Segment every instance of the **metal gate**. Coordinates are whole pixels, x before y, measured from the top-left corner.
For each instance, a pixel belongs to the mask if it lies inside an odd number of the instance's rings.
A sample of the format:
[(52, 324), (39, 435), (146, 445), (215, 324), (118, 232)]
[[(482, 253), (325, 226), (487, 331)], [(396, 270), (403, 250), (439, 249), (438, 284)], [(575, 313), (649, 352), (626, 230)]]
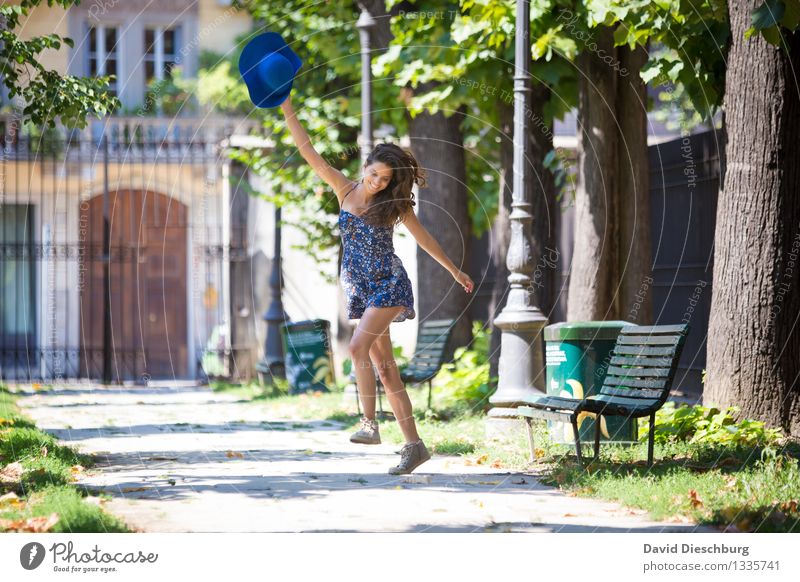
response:
[(18, 119), (8, 116), (0, 120), (0, 379), (44, 381), (84, 378), (114, 382), (145, 382), (157, 378), (203, 378), (208, 375), (225, 376), (231, 366), (229, 276), (231, 262), (247, 259), (230, 244), (243, 236), (231, 231), (228, 174), (230, 166), (222, 142), (232, 134), (248, 132), (240, 120), (124, 117), (94, 121), (84, 130), (45, 130), (21, 125)]

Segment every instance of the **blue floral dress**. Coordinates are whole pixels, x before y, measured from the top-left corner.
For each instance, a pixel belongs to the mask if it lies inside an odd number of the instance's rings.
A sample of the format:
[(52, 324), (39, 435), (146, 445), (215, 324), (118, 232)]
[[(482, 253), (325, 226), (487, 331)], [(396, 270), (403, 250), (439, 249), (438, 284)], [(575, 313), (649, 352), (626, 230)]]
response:
[[(413, 294), (411, 283), (400, 259), (394, 254), (393, 239), (394, 226), (376, 226), (368, 224), (361, 216), (353, 214), (345, 210), (340, 210), (339, 219), (339, 231), (343, 246), (343, 256), (340, 277), (347, 302), (348, 319), (360, 319), (367, 307), (387, 307), (402, 306), (406, 308), (396, 316), (393, 321), (397, 322), (415, 318)], [(345, 198), (357, 185), (357, 183), (345, 196)]]

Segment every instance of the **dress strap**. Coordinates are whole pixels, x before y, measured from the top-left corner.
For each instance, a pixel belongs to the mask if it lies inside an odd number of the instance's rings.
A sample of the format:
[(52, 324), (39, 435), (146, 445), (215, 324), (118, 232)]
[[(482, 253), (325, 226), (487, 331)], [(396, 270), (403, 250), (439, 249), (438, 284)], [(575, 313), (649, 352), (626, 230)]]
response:
[(358, 186), (358, 181), (344, 196), (342, 200), (344, 200), (347, 196), (351, 192)]

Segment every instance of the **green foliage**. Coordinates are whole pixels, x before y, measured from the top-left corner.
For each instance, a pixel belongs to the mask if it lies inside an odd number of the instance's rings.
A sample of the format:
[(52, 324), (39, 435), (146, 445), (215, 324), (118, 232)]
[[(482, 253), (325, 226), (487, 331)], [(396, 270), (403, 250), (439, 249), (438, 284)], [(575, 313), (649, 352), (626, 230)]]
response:
[(795, 32), (800, 26), (800, 0), (765, 0), (757, 9), (752, 12), (751, 18), (752, 26), (745, 33), (745, 38), (750, 38), (758, 32), (766, 41), (775, 46), (785, 45), (781, 36), (787, 32)]
[[(198, 80), (183, 78), (182, 67), (173, 67), (165, 78), (160, 80), (154, 79), (149, 83), (145, 97), (145, 102), (142, 108), (142, 113), (154, 114), (170, 116), (189, 115), (197, 115), (198, 109), (195, 93), (201, 85)], [(203, 83), (202, 86), (208, 86), (208, 83)]]
[[(675, 407), (674, 402), (668, 402), (657, 412), (655, 438), (656, 442), (661, 443), (684, 441), (692, 444), (745, 446), (749, 447), (774, 445), (783, 436), (781, 430), (766, 428), (764, 422), (746, 419), (737, 422), (734, 418), (739, 409), (734, 406), (722, 411), (716, 408), (705, 407), (700, 405)], [(650, 423), (645, 419), (640, 438), (646, 441)]]
[[(87, 126), (87, 117), (92, 114), (99, 118), (113, 112), (120, 107), (120, 100), (106, 91), (112, 77), (77, 77), (69, 75), (61, 75), (55, 71), (47, 70), (40, 62), (39, 54), (46, 50), (60, 50), (63, 45), (74, 47), (74, 41), (52, 34), (35, 37), (28, 40), (19, 39), (15, 31), (20, 23), (42, 0), (23, 0), (17, 5), (0, 5), (0, 15), (4, 17), (6, 26), (0, 29), (0, 77), (8, 89), (10, 98), (18, 96), (26, 103), (22, 115), (36, 125), (55, 127), (57, 117), (65, 126), (83, 128)], [(65, 8), (77, 4), (79, 0), (47, 0), (48, 6), (59, 5)]]
[(640, 73), (644, 82), (681, 88), (680, 95), (685, 95), (700, 118), (707, 121), (713, 118), (721, 104), (724, 90), (727, 48), (730, 35), (726, 0), (701, 0), (689, 3), (682, 0), (589, 0), (585, 2), (586, 10), (585, 20), (593, 26), (601, 25), (615, 27), (614, 42), (616, 46), (641, 46), (649, 50), (649, 59)]
[(494, 390), (489, 381), (489, 330), (483, 326), (482, 322), (476, 321), (473, 325), (473, 339), (469, 346), (460, 347), (455, 350), (453, 362), (444, 365), (434, 381), (437, 386), (436, 390), (441, 392), (443, 405), (465, 408), (472, 411), (477, 411), (488, 408), (488, 399)]

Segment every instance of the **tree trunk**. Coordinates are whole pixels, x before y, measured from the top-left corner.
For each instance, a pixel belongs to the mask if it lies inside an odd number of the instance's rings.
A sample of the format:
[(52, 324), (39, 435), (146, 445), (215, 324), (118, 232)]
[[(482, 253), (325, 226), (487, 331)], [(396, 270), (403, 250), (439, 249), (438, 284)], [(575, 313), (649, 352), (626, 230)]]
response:
[[(509, 271), (506, 264), (510, 235), (510, 222), (509, 217), (512, 200), (513, 178), (513, 103), (499, 99), (498, 104), (501, 135), (500, 150), (500, 159), (501, 173), (498, 191), (499, 202), (497, 214), (491, 228), (491, 241), (492, 259), (495, 275), (489, 311), (489, 322), (493, 322), (505, 305), (510, 285), (508, 281)], [(490, 379), (498, 376), (500, 352), (501, 330), (492, 323), (490, 341)]]
[(733, 39), (729, 53), (724, 103), (727, 135), (726, 172), (719, 195), (715, 236), (714, 283), (708, 338), (708, 370), (703, 402), (720, 406), (739, 405), (742, 417), (755, 418), (796, 434), (800, 433), (800, 404), (797, 387), (800, 376), (800, 332), (797, 327), (800, 310), (800, 151), (797, 141), (800, 130), (800, 97), (792, 62), (800, 63), (800, 34), (783, 34), (784, 48), (774, 48), (757, 35), (746, 41), (743, 33), (750, 25), (750, 14), (762, 0), (731, 0), (728, 5)]
[(531, 184), (531, 211), (533, 216), (531, 237), (532, 243), (532, 257), (534, 268), (532, 279), (533, 301), (546, 317), (551, 318), (555, 300), (555, 292), (558, 268), (557, 264), (559, 255), (555, 238), (556, 218), (555, 213), (560, 212), (560, 208), (556, 201), (554, 176), (544, 165), (544, 158), (553, 148), (553, 135), (552, 124), (544, 124), (544, 109), (551, 96), (550, 88), (538, 83), (532, 86), (530, 103), (531, 119), (529, 131), (530, 144)]
[(567, 319), (571, 321), (617, 319), (614, 302), (617, 278), (616, 249), (617, 141), (618, 133), (615, 111), (617, 77), (614, 69), (602, 61), (598, 55), (601, 50), (607, 54), (614, 54), (611, 29), (601, 26), (595, 34), (598, 52), (583, 51), (577, 60), (581, 75), (579, 87), (577, 180), (575, 195), (575, 236), (567, 306)]
[(620, 282), (616, 312), (619, 317), (640, 325), (652, 323), (652, 296), (653, 282), (651, 264), (651, 232), (648, 147), (647, 142), (647, 98), (645, 84), (638, 73), (647, 60), (647, 53), (643, 46), (631, 51), (626, 45), (617, 49), (621, 69), (627, 71), (627, 75), (618, 77), (616, 109), (621, 136), (617, 143), (618, 213), (618, 270)]
[[(464, 113), (458, 112), (446, 118), (442, 111), (432, 115), (422, 112), (408, 122), (412, 151), (427, 175), (427, 186), (418, 190), (417, 213), (420, 222), (436, 239), (449, 258), (462, 270), (467, 270), (468, 248), (471, 232), (471, 224), (467, 206), (466, 170), (462, 132), (460, 128)], [(417, 256), (419, 320), (452, 318), (459, 320), (454, 330), (451, 348), (466, 345), (471, 341), (471, 322), (467, 311), (470, 297), (448, 272), (422, 248), (418, 248)]]

